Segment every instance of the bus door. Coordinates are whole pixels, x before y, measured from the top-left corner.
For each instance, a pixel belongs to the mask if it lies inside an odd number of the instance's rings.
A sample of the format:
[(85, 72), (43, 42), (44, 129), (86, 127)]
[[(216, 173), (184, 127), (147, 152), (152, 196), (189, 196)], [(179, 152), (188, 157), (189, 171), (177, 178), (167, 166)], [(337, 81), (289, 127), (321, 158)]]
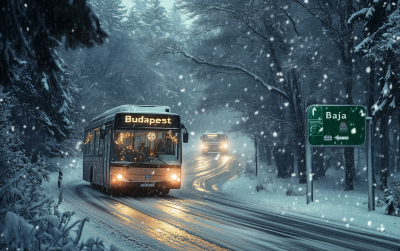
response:
[(107, 133), (105, 136), (104, 152), (103, 179), (103, 185), (109, 185), (110, 183), (110, 172), (109, 168), (110, 160), (110, 145), (111, 131), (111, 127), (107, 127), (106, 129)]

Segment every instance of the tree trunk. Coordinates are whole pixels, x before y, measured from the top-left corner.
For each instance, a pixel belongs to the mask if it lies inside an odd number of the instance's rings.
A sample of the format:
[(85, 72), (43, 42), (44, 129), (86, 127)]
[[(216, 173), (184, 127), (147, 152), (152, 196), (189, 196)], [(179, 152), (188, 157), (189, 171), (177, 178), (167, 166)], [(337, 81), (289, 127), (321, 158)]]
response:
[(387, 188), (387, 180), (389, 164), (389, 156), (390, 158), (389, 149), (389, 139), (387, 133), (388, 129), (387, 120), (388, 116), (386, 112), (381, 119), (380, 128), (381, 138), (381, 142), (380, 169), (380, 183), (381, 189), (383, 189)]
[[(345, 165), (346, 170), (345, 181), (345, 191), (348, 191), (353, 190), (353, 175), (355, 171), (354, 160), (354, 148), (352, 147), (345, 147), (344, 149)], [(353, 80), (353, 67), (352, 56), (351, 58), (350, 55), (348, 60), (346, 60), (345, 67), (345, 74), (346, 80), (345, 78), (346, 99), (346, 104), (353, 104), (352, 94)]]
[[(346, 170), (345, 179), (345, 191), (348, 191), (353, 190), (353, 186), (354, 180), (353, 175), (355, 171), (354, 160), (354, 148), (352, 147), (345, 147), (344, 149), (345, 165)], [(352, 94), (353, 80), (353, 67), (352, 56), (351, 58), (350, 55), (348, 60), (346, 60), (345, 67), (345, 74), (346, 80), (345, 78), (346, 99), (346, 104), (353, 104)]]
[(290, 79), (287, 80), (290, 85), (290, 94), (291, 102), (289, 102), (292, 122), (296, 127), (294, 130), (296, 140), (294, 142), (296, 151), (296, 155), (295, 153), (297, 163), (299, 180), (299, 184), (303, 184), (306, 183), (306, 162), (305, 143), (306, 145), (305, 133), (304, 108), (302, 105), (302, 96), (300, 91), (298, 77), (295, 70), (291, 71)]
[(353, 186), (354, 160), (354, 148), (352, 147), (346, 147), (344, 148), (345, 168), (346, 168), (345, 175), (346, 176), (345, 191), (349, 191), (353, 190)]
[[(370, 61), (370, 75), (368, 89), (367, 88), (368, 96), (368, 114), (371, 118), (372, 116), (372, 107), (374, 104), (374, 99), (375, 73), (375, 65), (373, 61)], [(376, 184), (375, 171), (374, 173), (375, 163), (375, 154), (374, 139), (376, 123), (376, 120), (373, 120), (372, 137), (372, 144), (371, 148), (372, 150), (371, 154), (372, 162), (373, 183)]]
[(277, 167), (277, 177), (280, 178), (289, 178), (293, 172), (294, 168), (293, 158), (293, 154), (286, 150), (288, 149), (278, 147), (274, 147), (274, 148), (273, 152)]
[(264, 149), (265, 149), (266, 163), (268, 166), (272, 166), (271, 165), (272, 156), (271, 149), (267, 144)]
[(312, 168), (314, 175), (314, 179), (318, 179), (326, 177), (325, 176), (325, 169), (326, 171), (325, 163), (325, 159), (324, 152), (325, 154), (325, 149), (321, 147), (315, 147), (313, 148), (312, 163), (313, 164)]
[[(296, 71), (293, 69), (288, 76), (287, 79), (283, 79), (282, 86), (288, 97), (288, 100), (290, 112), (290, 118), (293, 125), (295, 126), (294, 131), (295, 136), (294, 144), (295, 144), (298, 167), (299, 177), (299, 183), (301, 184), (306, 183), (306, 167), (305, 142), (305, 123), (303, 115), (304, 113), (304, 109), (302, 106), (302, 99), (301, 94), (299, 88), (299, 83), (298, 78), (296, 75)], [(277, 72), (282, 72), (281, 63), (277, 56), (272, 42), (269, 40), (268, 45), (271, 51), (270, 55), (272, 59), (276, 66)]]
[(398, 166), (399, 164), (400, 166), (400, 114), (399, 112), (398, 119), (398, 124), (399, 126), (397, 130), (396, 140), (398, 140), (394, 142), (397, 142), (396, 147), (397, 147), (396, 152), (396, 158), (395, 167), (395, 171), (397, 174)]

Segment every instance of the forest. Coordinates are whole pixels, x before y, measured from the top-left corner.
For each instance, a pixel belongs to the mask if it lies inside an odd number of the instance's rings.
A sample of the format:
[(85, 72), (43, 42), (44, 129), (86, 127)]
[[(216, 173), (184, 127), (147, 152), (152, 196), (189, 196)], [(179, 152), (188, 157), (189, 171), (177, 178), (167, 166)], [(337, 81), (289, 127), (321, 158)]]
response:
[[(290, 178), (296, 167), (299, 183), (306, 183), (305, 150), (305, 109), (312, 104), (353, 104), (366, 106), (368, 116), (373, 117), (373, 165), (377, 189), (395, 191), (388, 177), (398, 172), (400, 140), (400, 72), (398, 60), (400, 33), (400, 11), (395, 0), (245, 0), (175, 0), (172, 9), (166, 9), (159, 0), (132, 0), (133, 8), (127, 8), (121, 0), (59, 0), (57, 5), (44, 1), (9, 0), (0, 2), (0, 221), (0, 227), (18, 235), (17, 226), (26, 226), (27, 232), (18, 234), (30, 236), (25, 240), (0, 237), (0, 247), (16, 247), (42, 244), (44, 248), (70, 245), (71, 249), (98, 245), (99, 251), (104, 247), (100, 240), (91, 239), (80, 243), (80, 232), (87, 218), (73, 224), (78, 230), (76, 239), (64, 238), (72, 227), (66, 227), (73, 213), (57, 211), (62, 198), (51, 198), (42, 191), (40, 184), (48, 178), (47, 160), (56, 157), (75, 156), (81, 153), (83, 138), (83, 129), (92, 118), (116, 106), (127, 104), (170, 106), (173, 112), (181, 115), (182, 121), (190, 131), (202, 133), (212, 124), (238, 136), (245, 136), (257, 143), (260, 160), (268, 165), (275, 162), (278, 178)], [(350, 191), (359, 181), (359, 173), (365, 166), (366, 148), (313, 148), (313, 171), (315, 180), (323, 179), (328, 169), (345, 169), (345, 190)], [(19, 222), (16, 227), (6, 222)], [(34, 224), (41, 224), (39, 229), (34, 229)], [(398, 208), (400, 200), (393, 205)]]

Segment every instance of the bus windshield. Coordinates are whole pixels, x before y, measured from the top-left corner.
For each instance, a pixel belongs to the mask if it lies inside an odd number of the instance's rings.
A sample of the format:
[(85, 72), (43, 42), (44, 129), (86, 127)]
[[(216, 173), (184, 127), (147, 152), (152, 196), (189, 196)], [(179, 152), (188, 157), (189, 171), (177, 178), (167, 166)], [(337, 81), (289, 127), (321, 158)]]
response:
[(114, 134), (115, 151), (114, 160), (118, 162), (131, 163), (148, 163), (164, 165), (179, 165), (180, 163), (179, 157), (180, 151), (180, 130), (148, 130), (144, 131), (134, 130), (117, 130)]
[(207, 135), (203, 135), (202, 140), (204, 142), (221, 142), (226, 141), (226, 136), (221, 134), (209, 134)]

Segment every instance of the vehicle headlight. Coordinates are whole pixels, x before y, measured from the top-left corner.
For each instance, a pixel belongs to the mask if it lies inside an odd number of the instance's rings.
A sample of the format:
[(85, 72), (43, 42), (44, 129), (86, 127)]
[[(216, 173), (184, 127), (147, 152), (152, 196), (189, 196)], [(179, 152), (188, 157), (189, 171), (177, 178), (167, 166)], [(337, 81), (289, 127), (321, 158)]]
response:
[(204, 148), (204, 145), (201, 145), (201, 148)]
[(228, 147), (226, 146), (228, 145), (224, 144), (224, 148)]
[(175, 174), (171, 175), (171, 178), (175, 180), (176, 178), (177, 180), (177, 176), (178, 175)]
[(122, 179), (122, 175), (120, 174), (118, 174), (117, 177), (118, 179)]

